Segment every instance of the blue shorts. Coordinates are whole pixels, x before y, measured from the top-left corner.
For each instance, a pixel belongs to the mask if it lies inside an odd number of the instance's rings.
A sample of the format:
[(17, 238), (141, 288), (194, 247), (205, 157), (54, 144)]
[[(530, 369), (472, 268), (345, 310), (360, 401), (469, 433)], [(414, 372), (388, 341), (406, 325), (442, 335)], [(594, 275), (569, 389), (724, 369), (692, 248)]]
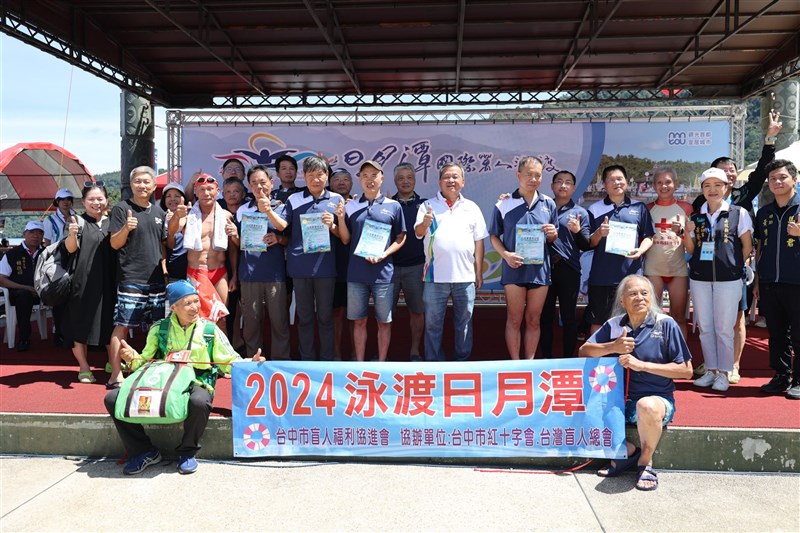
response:
[(117, 303), (115, 308), (114, 325), (132, 328), (140, 326), (144, 328), (165, 317), (166, 290), (164, 284), (155, 284), (119, 283)]
[(419, 314), (423, 314), (425, 310), (423, 299), (423, 279), (424, 264), (414, 265), (415, 266), (402, 267), (394, 266), (394, 275), (393, 306), (394, 308), (397, 304), (401, 290), (403, 291), (405, 304), (410, 312)]
[(383, 284), (373, 283), (347, 282), (347, 320), (359, 320), (368, 318), (368, 311), (370, 295), (372, 293), (376, 319), (379, 323), (391, 323), (392, 319), (393, 289), (393, 283), (387, 283)]
[[(662, 422), (662, 427), (667, 426), (673, 419), (675, 412), (675, 406), (674, 401), (668, 399), (660, 396), (652, 396), (664, 402), (665, 408), (665, 416)], [(636, 404), (631, 400), (627, 400), (625, 407), (625, 420), (627, 424), (637, 424), (637, 419)]]

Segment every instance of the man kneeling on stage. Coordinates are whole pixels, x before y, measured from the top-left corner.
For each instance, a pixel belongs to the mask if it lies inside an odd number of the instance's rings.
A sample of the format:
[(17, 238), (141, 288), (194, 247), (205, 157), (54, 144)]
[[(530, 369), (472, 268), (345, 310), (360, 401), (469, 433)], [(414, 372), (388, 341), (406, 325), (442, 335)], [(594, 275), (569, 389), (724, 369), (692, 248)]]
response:
[[(140, 355), (123, 340), (119, 352), (122, 359), (130, 364), (134, 371), (149, 361), (156, 359), (164, 359), (173, 354), (182, 354), (195, 373), (195, 377), (191, 384), (182, 440), (176, 451), (179, 457), (177, 468), (182, 475), (195, 472), (198, 466), (195, 456), (200, 449), (199, 441), (206, 427), (212, 407), (214, 388), (218, 375), (230, 372), (230, 363), (239, 358), (222, 331), (213, 323), (200, 317), (200, 299), (196, 289), (189, 281), (181, 280), (168, 285), (167, 294), (172, 312), (171, 316), (153, 325), (149, 331), (145, 347)], [(105, 397), (104, 403), (122, 440), (130, 460), (123, 470), (125, 474), (134, 475), (161, 461), (160, 451), (153, 445), (141, 424), (119, 420), (115, 415), (115, 408), (119, 394), (128, 389), (124, 386), (110, 391)], [(253, 361), (259, 362), (264, 360), (260, 351), (253, 356)]]

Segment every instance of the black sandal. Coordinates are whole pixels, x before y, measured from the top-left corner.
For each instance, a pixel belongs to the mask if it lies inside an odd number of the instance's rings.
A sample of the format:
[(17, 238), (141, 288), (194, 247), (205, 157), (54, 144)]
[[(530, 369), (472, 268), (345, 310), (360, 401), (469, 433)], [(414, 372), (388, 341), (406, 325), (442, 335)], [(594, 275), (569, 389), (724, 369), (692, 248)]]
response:
[(637, 465), (641, 453), (641, 449), (637, 447), (631, 455), (627, 459), (615, 460), (615, 464), (613, 466), (609, 464), (606, 471), (600, 470), (597, 471), (597, 475), (601, 477), (616, 477)]

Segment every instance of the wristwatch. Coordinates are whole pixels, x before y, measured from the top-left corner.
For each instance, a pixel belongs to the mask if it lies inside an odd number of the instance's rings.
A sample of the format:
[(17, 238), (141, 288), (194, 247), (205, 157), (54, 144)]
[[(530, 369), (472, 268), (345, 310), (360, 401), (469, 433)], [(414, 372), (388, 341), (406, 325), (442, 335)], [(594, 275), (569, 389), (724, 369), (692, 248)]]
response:
[(766, 136), (765, 139), (765, 143), (776, 143), (778, 139), (777, 136)]

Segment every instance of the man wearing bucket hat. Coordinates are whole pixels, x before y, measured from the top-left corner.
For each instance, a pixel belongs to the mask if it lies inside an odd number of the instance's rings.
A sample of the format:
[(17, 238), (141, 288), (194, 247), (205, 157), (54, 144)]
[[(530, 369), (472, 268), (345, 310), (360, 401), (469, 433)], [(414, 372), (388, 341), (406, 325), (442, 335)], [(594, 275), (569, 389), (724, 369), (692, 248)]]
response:
[[(181, 474), (193, 473), (198, 467), (195, 456), (201, 447), (199, 442), (205, 430), (212, 407), (214, 388), (218, 375), (231, 372), (230, 363), (240, 359), (229, 343), (223, 332), (214, 323), (200, 317), (200, 300), (197, 290), (190, 281), (180, 280), (167, 285), (167, 295), (172, 315), (154, 324), (149, 331), (144, 349), (140, 354), (122, 339), (119, 353), (120, 357), (131, 365), (133, 371), (152, 359), (164, 359), (170, 354), (189, 351), (188, 358), (184, 360), (194, 369), (195, 378), (192, 384), (182, 440), (176, 451), (179, 457), (177, 467)], [(141, 425), (119, 420), (115, 417), (115, 405), (121, 389), (112, 389), (105, 397), (104, 403), (122, 440), (130, 460), (122, 471), (129, 475), (138, 474), (151, 465), (161, 461), (160, 451), (154, 446)], [(255, 362), (264, 361), (260, 350), (251, 358)]]
[(10, 303), (16, 310), (19, 333), (19, 339), (16, 346), (18, 351), (28, 351), (30, 344), (31, 328), (30, 321), (33, 305), (40, 301), (33, 284), (34, 271), (37, 259), (42, 250), (42, 244), (44, 229), (42, 222), (38, 221), (30, 221), (26, 224), (23, 234), (23, 242), (10, 250), (0, 259), (0, 286), (9, 289)]

